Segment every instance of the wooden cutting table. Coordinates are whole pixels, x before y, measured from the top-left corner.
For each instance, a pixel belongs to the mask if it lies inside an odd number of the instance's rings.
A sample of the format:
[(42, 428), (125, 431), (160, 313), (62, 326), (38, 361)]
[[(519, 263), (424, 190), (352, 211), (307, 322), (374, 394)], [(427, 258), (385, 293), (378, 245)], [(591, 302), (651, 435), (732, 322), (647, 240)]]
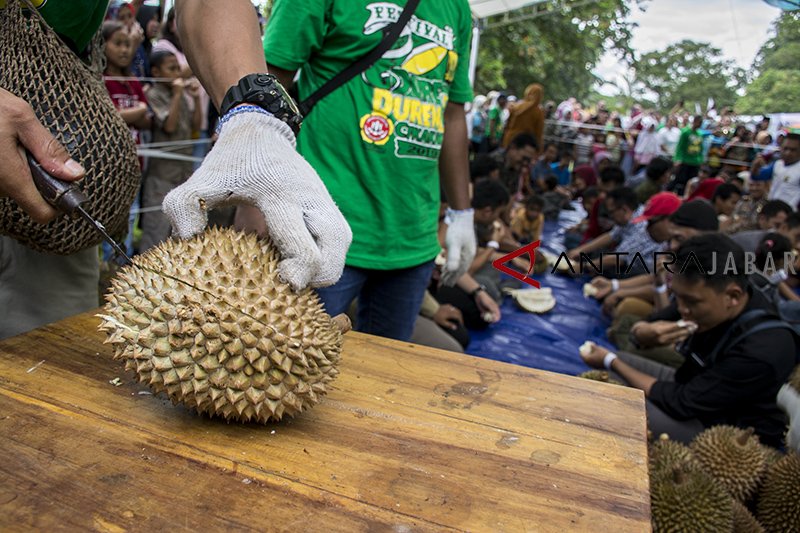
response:
[[(643, 394), (639, 391), (350, 332), (346, 336), (340, 374), (324, 402), (295, 419), (265, 426), (224, 422), (201, 417), (154, 395), (123, 371), (96, 328), (99, 320), (89, 312), (0, 343), (0, 526), (1, 530), (194, 531), (401, 531), (434, 530), (507, 531), (648, 531), (650, 516)], [(120, 387), (109, 382), (120, 377)]]

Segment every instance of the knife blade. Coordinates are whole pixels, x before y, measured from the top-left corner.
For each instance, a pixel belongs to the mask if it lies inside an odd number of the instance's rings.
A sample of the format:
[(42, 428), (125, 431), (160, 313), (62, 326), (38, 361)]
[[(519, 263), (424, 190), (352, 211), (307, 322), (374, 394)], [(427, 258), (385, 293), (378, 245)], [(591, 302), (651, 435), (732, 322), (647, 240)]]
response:
[(26, 151), (26, 155), (34, 183), (42, 196), (48, 203), (61, 212), (73, 218), (80, 217), (89, 223), (102, 237), (104, 241), (111, 245), (115, 252), (129, 264), (133, 261), (119, 245), (107, 232), (102, 223), (94, 218), (83, 208), (83, 204), (87, 202), (88, 198), (76, 184), (58, 179), (49, 174), (33, 156), (30, 152)]

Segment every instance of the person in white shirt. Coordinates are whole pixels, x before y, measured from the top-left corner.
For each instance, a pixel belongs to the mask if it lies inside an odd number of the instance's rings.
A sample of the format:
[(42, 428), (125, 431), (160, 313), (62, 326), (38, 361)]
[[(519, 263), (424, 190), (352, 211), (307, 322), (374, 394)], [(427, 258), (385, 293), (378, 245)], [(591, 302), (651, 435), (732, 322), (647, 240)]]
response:
[(674, 157), (677, 144), (681, 134), (681, 130), (677, 125), (677, 118), (672, 114), (668, 119), (665, 127), (658, 131), (658, 137), (662, 154), (670, 157)]
[(781, 145), (780, 159), (762, 171), (768, 174), (771, 178), (772, 184), (768, 198), (769, 200), (778, 199), (785, 201), (794, 209), (798, 209), (800, 202), (800, 133), (789, 133), (784, 139)]

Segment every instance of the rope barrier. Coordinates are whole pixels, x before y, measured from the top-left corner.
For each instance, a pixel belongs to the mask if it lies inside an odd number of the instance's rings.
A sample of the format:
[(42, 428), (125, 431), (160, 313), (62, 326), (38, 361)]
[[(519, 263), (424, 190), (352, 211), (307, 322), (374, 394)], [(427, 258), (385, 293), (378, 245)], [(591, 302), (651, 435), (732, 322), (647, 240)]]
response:
[(196, 157), (188, 155), (171, 153), (163, 150), (141, 149), (142, 148), (136, 150), (139, 156), (181, 161), (191, 162), (194, 163), (203, 161), (203, 157)]
[[(576, 129), (585, 129), (594, 130), (606, 133), (610, 132), (628, 134), (632, 129), (619, 128), (573, 121), (550, 119), (546, 119), (544, 122), (551, 125), (566, 126)], [(726, 142), (724, 146), (729, 147), (738, 146), (752, 148), (757, 148), (762, 150), (766, 148), (772, 147), (772, 145), (763, 145), (754, 143)]]
[[(727, 159), (719, 159), (719, 163), (745, 167), (750, 167), (753, 162)], [(549, 140), (561, 144), (571, 144), (575, 145), (579, 144), (577, 141), (553, 136), (545, 135), (545, 140)], [(671, 158), (675, 157), (673, 155), (666, 152), (661, 151), (655, 156), (665, 156)], [(614, 148), (607, 148), (603, 151), (612, 152)], [(623, 154), (628, 151), (630, 151), (630, 148), (626, 148)]]

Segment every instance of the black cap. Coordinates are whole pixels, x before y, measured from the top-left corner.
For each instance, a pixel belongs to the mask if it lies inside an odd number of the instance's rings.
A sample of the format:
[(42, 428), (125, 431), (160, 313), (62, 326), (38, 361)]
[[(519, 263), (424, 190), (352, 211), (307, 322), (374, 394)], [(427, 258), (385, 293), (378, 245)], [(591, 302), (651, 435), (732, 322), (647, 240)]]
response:
[(683, 203), (669, 218), (672, 223), (680, 226), (692, 228), (703, 231), (717, 231), (719, 227), (719, 222), (715, 211), (711, 204), (704, 200), (697, 199), (692, 201)]

